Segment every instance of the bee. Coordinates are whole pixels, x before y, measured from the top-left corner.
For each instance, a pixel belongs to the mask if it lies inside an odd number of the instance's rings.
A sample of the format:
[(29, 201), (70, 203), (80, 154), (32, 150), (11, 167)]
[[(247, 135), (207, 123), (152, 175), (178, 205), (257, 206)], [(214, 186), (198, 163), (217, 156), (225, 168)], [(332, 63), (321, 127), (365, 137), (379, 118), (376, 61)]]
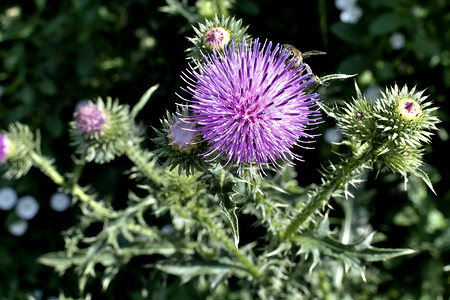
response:
[[(291, 69), (291, 70), (295, 70), (296, 69), (302, 64), (303, 64), (303, 59), (313, 55), (322, 55), (326, 54), (326, 52), (314, 50), (303, 52), (302, 52), (293, 46), (289, 44), (283, 44), (284, 48), (291, 53), (287, 60), (286, 58), (285, 64), (287, 65), (290, 63), (295, 59), (297, 60), (292, 64)], [(312, 74), (312, 71), (310, 67), (306, 64), (305, 63), (305, 67), (308, 73)]]

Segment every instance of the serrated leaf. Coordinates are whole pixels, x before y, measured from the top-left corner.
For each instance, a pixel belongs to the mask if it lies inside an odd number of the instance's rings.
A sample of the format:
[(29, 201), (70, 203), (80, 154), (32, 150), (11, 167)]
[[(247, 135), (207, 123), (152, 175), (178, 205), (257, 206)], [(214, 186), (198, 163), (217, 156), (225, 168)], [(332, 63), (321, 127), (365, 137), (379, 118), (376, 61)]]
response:
[(192, 278), (203, 275), (207, 275), (214, 276), (221, 279), (232, 275), (244, 276), (248, 275), (245, 271), (235, 266), (217, 263), (218, 264), (207, 264), (191, 262), (191, 265), (185, 264), (186, 265), (178, 264), (157, 264), (156, 268), (164, 272), (174, 275), (179, 276), (183, 284), (191, 280)]
[(59, 251), (61, 252), (48, 253), (38, 258), (38, 262), (47, 266), (49, 266), (55, 268), (58, 273), (63, 274), (67, 269), (71, 267), (76, 260), (77, 259), (70, 259), (67, 257), (67, 253), (65, 252)]
[(307, 247), (311, 249), (319, 248), (321, 252), (334, 257), (347, 257), (347, 258), (373, 262), (376, 261), (383, 261), (394, 258), (399, 256), (411, 254), (416, 250), (397, 248), (379, 248), (371, 246), (370, 244), (373, 234), (363, 238), (355, 242), (349, 244), (345, 244), (329, 236), (323, 237), (313, 234), (303, 234), (303, 235), (296, 237), (298, 244), (304, 247)]
[(222, 201), (220, 203), (221, 208), (221, 212), (225, 215), (229, 222), (231, 226), (232, 232), (234, 238), (234, 242), (237, 249), (239, 244), (240, 239), (239, 234), (239, 227), (238, 218), (235, 212), (236, 212), (237, 207), (235, 205), (233, 208), (229, 209), (226, 208)]

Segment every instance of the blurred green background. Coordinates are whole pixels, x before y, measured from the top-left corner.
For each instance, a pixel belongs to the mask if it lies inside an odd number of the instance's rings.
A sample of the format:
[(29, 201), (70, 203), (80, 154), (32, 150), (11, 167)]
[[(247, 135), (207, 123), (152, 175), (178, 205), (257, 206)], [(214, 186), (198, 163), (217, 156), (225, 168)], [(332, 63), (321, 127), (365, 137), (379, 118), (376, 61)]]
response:
[[(419, 250), (413, 255), (374, 265), (378, 276), (368, 279), (369, 283), (358, 282), (353, 285), (355, 300), (360, 295), (373, 299), (450, 299), (450, 213), (448, 125), (450, 77), (450, 2), (445, 0), (420, 1), (416, 0), (303, 1), (235, 0), (227, 7), (220, 6), (221, 1), (79, 0), (33, 0), (19, 4), (15, 1), (1, 0), (0, 5), (0, 128), (6, 128), (10, 122), (19, 121), (27, 124), (34, 130), (41, 129), (43, 154), (54, 157), (61, 172), (68, 172), (72, 167), (67, 129), (77, 103), (99, 96), (111, 96), (132, 106), (150, 86), (159, 83), (160, 87), (150, 102), (138, 117), (147, 126), (149, 138), (154, 136), (150, 126), (157, 127), (166, 110), (174, 110), (181, 81), (180, 74), (187, 66), (185, 51), (190, 45), (186, 37), (192, 35), (191, 25), (216, 13), (224, 12), (242, 19), (252, 36), (278, 43), (289, 43), (303, 51), (320, 50), (328, 54), (305, 59), (317, 76), (335, 73), (357, 74), (356, 81), (369, 98), (376, 97), (385, 86), (408, 84), (426, 92), (440, 109), (438, 113), (442, 122), (431, 146), (427, 148), (424, 168), (429, 174), (438, 195), (433, 195), (422, 182), (411, 178), (407, 193), (403, 189), (402, 179), (395, 175), (371, 174), (355, 200), (362, 222), (386, 236), (377, 246), (411, 248)], [(57, 189), (48, 179), (36, 171), (31, 171), (27, 176), (17, 181), (0, 180), (0, 188), (13, 187), (19, 196), (32, 195), (41, 206), (36, 216), (28, 222), (28, 229), (20, 236), (11, 235), (10, 225), (19, 218), (13, 210), (0, 210), (0, 299), (25, 299), (28, 294), (38, 299), (48, 299), (62, 291), (70, 296), (77, 286), (68, 274), (61, 279), (51, 269), (35, 263), (40, 254), (63, 249), (64, 245), (60, 232), (74, 224), (79, 210), (75, 207), (59, 212), (52, 210), (48, 200)], [(128, 186), (123, 171), (130, 167), (124, 160), (119, 159), (107, 166), (90, 166), (81, 184), (91, 183), (101, 195), (113, 202), (121, 195), (126, 195)], [(324, 122), (319, 129), (322, 135), (315, 144), (315, 150), (298, 150), (306, 161), (297, 163), (298, 179), (302, 185), (319, 182), (320, 173), (310, 171), (320, 167), (320, 163), (335, 158), (332, 152), (339, 149), (329, 143), (334, 123), (324, 116)], [(355, 95), (353, 79), (333, 83), (318, 90), (324, 102), (348, 100)], [(127, 292), (120, 291), (121, 280), (127, 280), (119, 275), (103, 298), (116, 299), (119, 292), (129, 296), (137, 286), (132, 284)], [(139, 264), (130, 267), (124, 272), (138, 273)]]

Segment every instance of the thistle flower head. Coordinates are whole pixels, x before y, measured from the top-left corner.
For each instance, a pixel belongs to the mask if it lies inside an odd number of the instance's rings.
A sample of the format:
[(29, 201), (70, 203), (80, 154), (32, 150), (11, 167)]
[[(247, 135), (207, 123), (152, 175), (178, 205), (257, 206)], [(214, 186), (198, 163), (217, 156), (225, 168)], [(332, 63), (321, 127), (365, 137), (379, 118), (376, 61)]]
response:
[(214, 50), (220, 50), (231, 43), (235, 43), (235, 41), (239, 41), (250, 38), (246, 33), (248, 27), (242, 27), (242, 20), (237, 20), (233, 17), (225, 18), (223, 15), (220, 20), (217, 16), (212, 20), (205, 20), (205, 24), (199, 23), (198, 27), (193, 27), (195, 33), (194, 37), (187, 38), (194, 46), (188, 49), (188, 58), (195, 60), (204, 60), (204, 53), (210, 53)]
[(104, 114), (99, 109), (96, 105), (91, 104), (87, 104), (83, 106), (76, 112), (74, 117), (76, 128), (82, 132), (86, 133), (89, 137), (93, 138), (96, 135), (104, 135), (104, 128), (106, 119)]
[(305, 94), (304, 89), (313, 81), (308, 74), (302, 76), (303, 66), (291, 71), (293, 61), (286, 66), (285, 62), (290, 54), (279, 45), (273, 47), (271, 42), (263, 45), (257, 39), (250, 47), (243, 40), (236, 51), (232, 43), (224, 49), (223, 56), (215, 52), (206, 58), (206, 64), (197, 64), (198, 72), (191, 67), (184, 79), (189, 85), (186, 91), (192, 95), (192, 99), (188, 100), (188, 108), (194, 114), (185, 118), (196, 124), (197, 129), (210, 149), (201, 155), (208, 161), (212, 161), (221, 156), (226, 157), (227, 165), (233, 162), (238, 166), (237, 172), (241, 173), (244, 164), (257, 165), (260, 174), (264, 174), (263, 167), (269, 167), (270, 163), (281, 173), (280, 161), (292, 166), (292, 160), (301, 158), (292, 152), (292, 148), (298, 144), (299, 139), (312, 138), (307, 128), (318, 121), (319, 112), (315, 109), (318, 94)]
[(99, 97), (95, 104), (91, 102), (81, 107), (74, 115), (74, 120), (70, 123), (71, 128), (70, 133), (72, 141), (71, 144), (76, 147), (76, 153), (82, 155), (86, 161), (94, 161), (98, 163), (104, 163), (110, 161), (116, 157), (122, 155), (128, 142), (132, 142), (134, 138), (134, 120), (130, 115), (128, 105), (120, 105), (117, 100), (113, 101), (109, 96), (105, 102)]
[(17, 123), (9, 124), (8, 131), (0, 133), (0, 166), (1, 170), (0, 173), (4, 177), (9, 179), (14, 178), (19, 178), (28, 172), (33, 165), (32, 153), (36, 147), (37, 142), (36, 142), (33, 134), (30, 130), (28, 126)]
[(10, 148), (11, 144), (10, 141), (7, 136), (0, 134), (0, 163), (4, 162), (7, 158), (10, 152)]

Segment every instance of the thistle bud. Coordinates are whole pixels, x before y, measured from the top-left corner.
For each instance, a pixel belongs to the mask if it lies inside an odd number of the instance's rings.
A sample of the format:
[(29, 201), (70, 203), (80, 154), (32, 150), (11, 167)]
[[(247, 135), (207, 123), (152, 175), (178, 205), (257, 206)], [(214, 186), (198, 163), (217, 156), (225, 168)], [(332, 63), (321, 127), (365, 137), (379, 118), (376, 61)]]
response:
[(366, 157), (379, 164), (388, 168), (392, 171), (401, 174), (406, 179), (407, 175), (411, 174), (421, 177), (431, 187), (428, 179), (420, 169), (422, 162), (423, 145), (430, 142), (433, 131), (437, 130), (436, 124), (440, 121), (433, 113), (437, 108), (431, 106), (431, 102), (426, 100), (427, 96), (423, 96), (423, 91), (418, 92), (405, 86), (401, 89), (396, 86), (388, 89), (373, 104), (368, 102), (357, 87), (358, 96), (353, 102), (345, 104), (344, 108), (336, 113), (329, 114), (336, 118), (338, 124), (344, 131), (345, 139), (343, 143), (349, 145), (354, 155), (361, 157)]
[(204, 58), (205, 52), (211, 52), (214, 50), (221, 50), (231, 42), (235, 42), (249, 39), (250, 38), (246, 33), (248, 27), (242, 27), (242, 20), (235, 20), (234, 17), (222, 18), (220, 20), (217, 16), (212, 20), (206, 20), (205, 24), (199, 23), (198, 28), (194, 27), (195, 36), (187, 39), (195, 45), (187, 50), (189, 52), (188, 57), (194, 60), (203, 60)]
[(183, 151), (189, 152), (191, 149), (196, 147), (196, 142), (198, 133), (195, 129), (195, 125), (192, 123), (187, 123), (179, 120), (173, 124), (170, 124), (170, 129), (166, 131), (168, 132), (169, 145), (173, 146), (176, 150)]
[(201, 142), (201, 138), (194, 123), (182, 121), (177, 115), (181, 113), (177, 110), (177, 114), (173, 114), (167, 113), (167, 117), (161, 121), (163, 128), (162, 130), (154, 129), (157, 134), (157, 137), (151, 140), (156, 144), (155, 154), (162, 158), (167, 158), (163, 165), (165, 167), (170, 166), (170, 170), (172, 170), (178, 166), (178, 172), (181, 174), (184, 170), (188, 176), (194, 173), (195, 169), (200, 170), (205, 170), (209, 165), (198, 155), (205, 151), (205, 145)]
[(2, 175), (6, 178), (18, 178), (27, 173), (33, 165), (32, 153), (35, 147), (35, 143), (34, 136), (28, 127), (19, 123), (14, 123), (9, 126), (8, 131), (0, 133), (0, 167), (5, 170)]
[(87, 161), (93, 161), (99, 163), (103, 163), (108, 162), (123, 154), (128, 143), (134, 139), (134, 120), (130, 115), (128, 105), (120, 105), (117, 100), (113, 101), (109, 96), (105, 102), (99, 97), (95, 104), (91, 102), (80, 107), (74, 115), (74, 120), (70, 123), (71, 128), (70, 133), (72, 141), (71, 144), (76, 147), (75, 152), (80, 155)]

